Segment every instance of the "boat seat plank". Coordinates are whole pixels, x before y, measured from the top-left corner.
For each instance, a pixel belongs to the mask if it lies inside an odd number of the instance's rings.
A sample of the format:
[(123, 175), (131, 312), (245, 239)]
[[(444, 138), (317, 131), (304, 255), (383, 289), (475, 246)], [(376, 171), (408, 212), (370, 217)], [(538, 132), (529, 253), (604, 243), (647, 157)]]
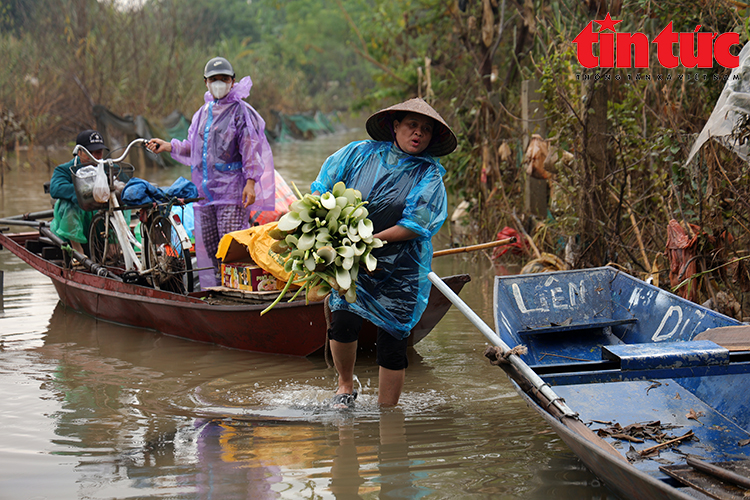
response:
[[(658, 469), (677, 480), (683, 484), (690, 486), (708, 495), (713, 498), (737, 500), (743, 500), (747, 498), (746, 493), (748, 490), (744, 488), (730, 483), (705, 472), (699, 471), (686, 464), (679, 464), (681, 465), (662, 466)], [(711, 464), (736, 474), (750, 478), (750, 460), (738, 460), (740, 461), (719, 462)]]
[(568, 324), (555, 324), (542, 326), (528, 327), (518, 330), (517, 333), (522, 336), (545, 334), (585, 330), (588, 329), (598, 329), (627, 324), (632, 324), (637, 322), (636, 318), (615, 319), (607, 318), (590, 318), (584, 321), (572, 322)]
[(730, 360), (729, 351), (713, 342), (708, 340), (699, 340), (695, 341), (673, 342), (663, 342), (644, 344), (622, 344), (602, 346), (602, 359), (616, 361), (620, 361), (620, 370), (637, 370), (681, 368), (700, 366), (728, 365)]
[(693, 340), (710, 340), (732, 352), (745, 351), (750, 351), (750, 325), (739, 325), (737, 326), (732, 326), (713, 328), (700, 333)]

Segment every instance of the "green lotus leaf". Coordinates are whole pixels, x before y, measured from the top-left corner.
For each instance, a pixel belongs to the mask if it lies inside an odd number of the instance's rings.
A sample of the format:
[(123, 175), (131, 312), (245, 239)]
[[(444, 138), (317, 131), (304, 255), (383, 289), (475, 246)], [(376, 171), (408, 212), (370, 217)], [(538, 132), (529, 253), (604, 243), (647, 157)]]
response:
[(284, 271), (288, 273), (289, 273), (293, 270), (292, 269), (293, 260), (290, 258), (289, 260), (288, 258), (284, 264)]
[(315, 255), (314, 253), (304, 260), (304, 264), (306, 269), (311, 272), (315, 270), (316, 264), (314, 256)]
[(271, 251), (278, 254), (282, 254), (290, 250), (290, 248), (288, 244), (283, 240), (278, 240), (273, 243), (270, 247)]
[(336, 220), (339, 218), (341, 213), (342, 207), (336, 206), (328, 212), (325, 217), (327, 222), (330, 224), (331, 221)]
[(335, 184), (334, 185), (331, 192), (335, 197), (339, 197), (342, 196), (346, 189), (344, 182), (340, 181)]
[(304, 233), (299, 239), (298, 243), (297, 248), (301, 250), (307, 250), (312, 249), (316, 241), (314, 233)]
[(291, 247), (292, 247), (296, 248), (298, 243), (298, 238), (294, 234), (290, 234), (288, 235), (287, 235), (284, 241)]
[(342, 208), (342, 209), (347, 206), (349, 205), (349, 201), (347, 197), (343, 196), (338, 196), (337, 198), (336, 196), (336, 201), (337, 207)]
[(334, 262), (337, 255), (337, 253), (332, 246), (324, 246), (316, 251), (317, 255), (322, 259), (326, 266), (327, 266)]
[(354, 256), (354, 249), (350, 246), (343, 246), (343, 245), (336, 248), (337, 253), (344, 258), (353, 258)]
[(367, 249), (367, 245), (363, 239), (362, 241), (356, 242), (353, 246), (355, 256), (358, 257), (364, 254), (364, 253)]
[(284, 240), (288, 233), (289, 232), (279, 230), (278, 227), (275, 228), (268, 231), (268, 235), (272, 238), (278, 240)]
[(348, 199), (348, 204), (353, 205), (358, 204), (361, 200), (361, 195), (358, 191), (351, 188), (347, 188), (342, 195)]
[(353, 226), (349, 226), (348, 231), (348, 236), (353, 243), (360, 242), (361, 238), (357, 232), (356, 228)]
[(299, 213), (299, 217), (303, 223), (309, 223), (313, 221), (314, 219), (314, 210), (309, 208), (303, 208)]
[(343, 208), (342, 209), (341, 214), (339, 218), (339, 220), (346, 220), (350, 218), (352, 213), (355, 209), (355, 207), (351, 206), (347, 206)]
[(310, 204), (306, 201), (303, 199), (299, 200), (296, 200), (290, 204), (290, 211), (300, 212), (301, 210), (308, 209), (310, 208)]
[(367, 252), (367, 253), (363, 255), (362, 260), (364, 260), (365, 268), (366, 266), (367, 270), (371, 272), (375, 270), (377, 265), (377, 259), (373, 256), (372, 256), (370, 252)]
[(279, 220), (277, 227), (280, 231), (292, 231), (296, 229), (302, 222), (298, 213), (296, 212), (289, 212), (282, 216)]

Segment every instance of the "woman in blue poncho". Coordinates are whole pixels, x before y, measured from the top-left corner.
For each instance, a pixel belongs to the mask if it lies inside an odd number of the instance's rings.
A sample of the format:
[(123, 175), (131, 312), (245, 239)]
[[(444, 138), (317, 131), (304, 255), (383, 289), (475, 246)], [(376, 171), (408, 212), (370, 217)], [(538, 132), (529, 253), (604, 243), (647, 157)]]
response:
[(350, 143), (327, 159), (310, 190), (321, 193), (330, 191), (336, 182), (343, 181), (346, 186), (360, 191), (373, 223), (375, 235), (387, 244), (371, 253), (377, 258), (377, 269), (371, 273), (360, 273), (357, 282), (357, 300), (350, 304), (336, 294), (330, 294), (331, 325), (328, 332), (333, 360), (339, 375), (337, 393), (333, 401), (335, 407), (352, 407), (356, 394), (352, 383), (359, 331), (364, 317), (378, 326), (377, 357), (379, 368), (379, 404), (389, 406), (398, 404), (408, 363), (406, 355), (408, 336), (426, 308), (431, 285), (428, 279), (433, 251), (431, 241), (447, 217), (447, 199), (442, 177), (445, 171), (436, 157), (447, 155), (456, 148), (457, 138), (439, 114), (422, 99), (412, 99), (377, 112), (366, 121), (367, 132), (375, 140)]

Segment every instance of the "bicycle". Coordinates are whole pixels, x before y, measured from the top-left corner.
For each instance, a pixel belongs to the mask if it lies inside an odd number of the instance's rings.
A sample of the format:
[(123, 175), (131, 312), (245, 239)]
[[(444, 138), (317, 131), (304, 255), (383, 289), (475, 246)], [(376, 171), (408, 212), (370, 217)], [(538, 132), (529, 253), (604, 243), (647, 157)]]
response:
[[(118, 197), (119, 183), (124, 183), (131, 178), (134, 171), (132, 165), (121, 163), (134, 145), (147, 143), (145, 139), (137, 139), (129, 143), (121, 157), (93, 161), (98, 165), (102, 165), (108, 178), (109, 188), (109, 199), (107, 203), (96, 203), (80, 177), (73, 171), (74, 187), (81, 206), (87, 210), (95, 209), (99, 212), (93, 217), (89, 232), (89, 254), (92, 261), (113, 270), (123, 281), (132, 282), (144, 281), (155, 288), (183, 294), (193, 292), (194, 281), (190, 251), (192, 244), (178, 215), (170, 212), (173, 205), (192, 202), (198, 199), (181, 200), (176, 198), (160, 203), (156, 202), (137, 206), (121, 206)], [(141, 241), (136, 238), (123, 214), (123, 210), (138, 210), (141, 223)], [(92, 155), (82, 145), (75, 145), (73, 155), (83, 150), (93, 159)]]

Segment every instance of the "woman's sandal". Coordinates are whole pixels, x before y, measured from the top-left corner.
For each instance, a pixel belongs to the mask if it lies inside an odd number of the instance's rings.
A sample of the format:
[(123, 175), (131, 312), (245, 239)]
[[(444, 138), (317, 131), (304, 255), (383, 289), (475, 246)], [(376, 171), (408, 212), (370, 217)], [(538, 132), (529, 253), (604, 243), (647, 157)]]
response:
[(347, 409), (352, 408), (357, 397), (357, 393), (356, 389), (353, 393), (349, 394), (344, 393), (335, 395), (331, 401), (330, 406), (337, 409)]

